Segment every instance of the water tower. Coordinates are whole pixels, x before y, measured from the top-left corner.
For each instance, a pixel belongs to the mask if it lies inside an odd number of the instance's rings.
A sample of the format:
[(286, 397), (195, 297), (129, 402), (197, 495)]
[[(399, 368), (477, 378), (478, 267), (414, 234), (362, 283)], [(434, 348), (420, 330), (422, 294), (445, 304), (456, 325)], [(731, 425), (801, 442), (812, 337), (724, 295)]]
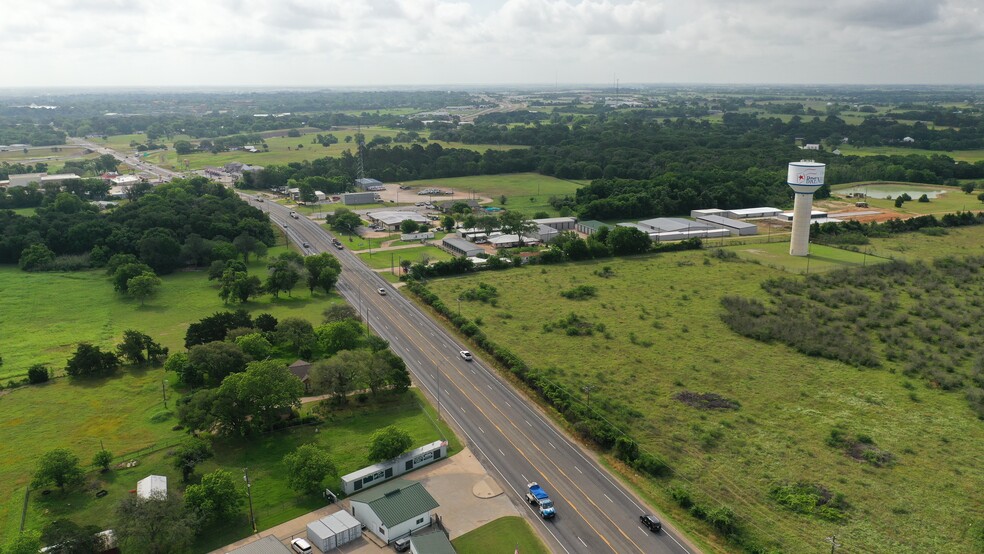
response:
[(787, 183), (795, 193), (790, 256), (807, 256), (809, 252), (809, 236), (811, 220), (813, 195), (824, 184), (825, 164), (811, 161), (790, 162), (788, 168)]

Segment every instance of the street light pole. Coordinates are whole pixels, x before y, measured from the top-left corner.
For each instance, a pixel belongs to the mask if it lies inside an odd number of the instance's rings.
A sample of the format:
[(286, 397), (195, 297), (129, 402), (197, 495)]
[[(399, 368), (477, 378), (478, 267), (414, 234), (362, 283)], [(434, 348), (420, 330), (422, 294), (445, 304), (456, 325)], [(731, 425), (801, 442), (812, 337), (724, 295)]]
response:
[(253, 508), (251, 494), (251, 484), (249, 480), (248, 473), (248, 468), (244, 467), (243, 469), (244, 473), (244, 479), (246, 483), (250, 514), (250, 522), (253, 533), (257, 532), (254, 513)]

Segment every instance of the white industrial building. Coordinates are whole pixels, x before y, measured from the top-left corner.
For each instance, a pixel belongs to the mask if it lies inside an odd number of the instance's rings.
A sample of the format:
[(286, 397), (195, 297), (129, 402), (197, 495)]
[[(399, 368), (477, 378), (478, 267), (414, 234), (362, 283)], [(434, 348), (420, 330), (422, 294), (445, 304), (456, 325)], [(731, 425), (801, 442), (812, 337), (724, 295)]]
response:
[(704, 215), (697, 218), (698, 221), (729, 230), (731, 235), (736, 236), (745, 236), (756, 235), (758, 231), (758, 227), (754, 224), (717, 215)]
[[(827, 219), (828, 213), (824, 211), (816, 210), (810, 210), (809, 220), (816, 220)], [(781, 212), (776, 218), (785, 221), (793, 221), (795, 212), (791, 211), (786, 212)]]
[(782, 210), (776, 208), (766, 207), (758, 207), (756, 208), (749, 208), (728, 210), (720, 215), (735, 219), (764, 218), (775, 217), (780, 214)]
[[(537, 236), (542, 243), (549, 243), (558, 237), (561, 231), (554, 227), (537, 223)], [(573, 223), (571, 227), (573, 229)]]
[(307, 540), (323, 552), (328, 552), (345, 544), (361, 538), (361, 523), (352, 515), (345, 511), (339, 511), (307, 524)]
[(166, 476), (154, 475), (149, 475), (149, 476), (137, 482), (137, 495), (142, 498), (150, 498), (153, 496), (160, 494), (167, 495), (167, 480)]
[[(497, 249), (504, 248), (510, 248), (520, 246), (520, 239), (518, 234), (494, 234), (487, 240), (491, 245)], [(522, 241), (523, 246), (535, 245), (540, 244), (541, 240), (537, 237), (529, 236), (524, 235)]]
[(705, 229), (710, 229), (714, 227), (708, 224), (683, 218), (674, 218), (663, 217), (639, 221), (638, 225), (644, 230), (648, 229), (651, 232), (655, 232), (659, 233), (666, 232), (687, 232)]
[(124, 187), (128, 187), (132, 186), (141, 182), (141, 178), (136, 175), (128, 174), (126, 175), (119, 175), (110, 179), (110, 183), (114, 186)]
[(398, 538), (408, 535), (431, 524), (433, 518), (431, 511), (440, 506), (426, 490), (421, 483), (402, 479), (393, 479), (350, 497), (352, 515), (370, 531), (387, 544)]
[(381, 191), (386, 189), (383, 183), (375, 179), (369, 178), (361, 178), (355, 180), (355, 183), (358, 188), (365, 191)]
[(703, 216), (713, 215), (717, 215), (727, 217), (726, 213), (727, 210), (715, 208), (709, 208), (707, 209), (695, 209), (690, 212), (690, 216), (695, 219), (698, 219)]
[(40, 184), (59, 183), (63, 182), (67, 180), (80, 179), (81, 177), (75, 174), (61, 174), (49, 175), (46, 173), (27, 173), (25, 174), (13, 174), (9, 175), (9, 182), (6, 186), (11, 188), (16, 187), (23, 187), (33, 182)]
[(456, 256), (474, 257), (479, 254), (484, 253), (484, 249), (469, 241), (448, 235), (442, 239), (442, 247)]
[(552, 218), (533, 219), (532, 221), (537, 224), (550, 227), (559, 231), (575, 230), (577, 222), (576, 217), (556, 217)]
[(406, 220), (414, 221), (415, 223), (429, 225), (430, 221), (426, 216), (414, 211), (400, 211), (384, 210), (382, 211), (370, 212), (366, 214), (366, 218), (372, 223), (382, 226), (387, 230), (394, 231), (399, 229), (402, 222)]

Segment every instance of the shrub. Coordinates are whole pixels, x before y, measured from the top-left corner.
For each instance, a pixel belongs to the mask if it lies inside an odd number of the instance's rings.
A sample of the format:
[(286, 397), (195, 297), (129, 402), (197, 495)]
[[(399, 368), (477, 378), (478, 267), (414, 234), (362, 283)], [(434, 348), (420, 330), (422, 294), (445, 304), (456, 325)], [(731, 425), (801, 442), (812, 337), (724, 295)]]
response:
[(572, 289), (560, 292), (560, 295), (568, 299), (577, 300), (581, 300), (594, 297), (597, 295), (597, 289), (595, 286), (587, 285), (580, 285)]
[(46, 365), (42, 364), (34, 364), (28, 370), (28, 382), (31, 384), (37, 384), (47, 382), (50, 377), (50, 372)]

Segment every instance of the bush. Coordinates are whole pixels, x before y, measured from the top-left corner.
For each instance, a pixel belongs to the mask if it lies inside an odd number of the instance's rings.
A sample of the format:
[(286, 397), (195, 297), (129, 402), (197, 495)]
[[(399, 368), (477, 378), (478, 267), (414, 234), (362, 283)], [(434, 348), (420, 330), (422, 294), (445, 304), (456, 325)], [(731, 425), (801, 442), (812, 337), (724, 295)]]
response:
[(560, 292), (560, 295), (565, 298), (575, 300), (581, 300), (594, 297), (597, 295), (597, 289), (595, 286), (587, 285), (580, 285), (572, 289)]
[(31, 384), (37, 384), (47, 382), (50, 377), (50, 372), (46, 365), (42, 364), (34, 364), (28, 370), (28, 382)]

